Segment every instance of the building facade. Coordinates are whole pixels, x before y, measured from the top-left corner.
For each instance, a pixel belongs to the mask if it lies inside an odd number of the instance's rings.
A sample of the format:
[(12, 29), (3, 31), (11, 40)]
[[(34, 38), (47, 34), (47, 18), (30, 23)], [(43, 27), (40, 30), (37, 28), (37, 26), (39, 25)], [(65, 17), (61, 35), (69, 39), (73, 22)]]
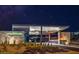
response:
[(25, 33), (24, 32), (25, 37), (25, 41), (28, 42), (34, 42), (38, 43), (36, 42), (41, 43), (48, 43), (51, 44), (49, 43), (54, 44), (69, 44), (70, 42), (70, 32), (64, 32), (62, 31), (68, 29), (69, 26), (47, 26), (33, 25), (27, 25), (23, 24), (25, 25), (15, 24), (13, 25), (12, 26), (12, 30), (15, 31), (24, 31)]

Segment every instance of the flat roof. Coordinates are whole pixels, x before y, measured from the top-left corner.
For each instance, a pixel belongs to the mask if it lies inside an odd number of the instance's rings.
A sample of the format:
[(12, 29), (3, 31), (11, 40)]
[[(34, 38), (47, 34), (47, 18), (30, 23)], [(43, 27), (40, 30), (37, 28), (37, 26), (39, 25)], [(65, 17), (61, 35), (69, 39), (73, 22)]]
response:
[(43, 26), (44, 28), (44, 26), (49, 28), (50, 27), (55, 28), (59, 28), (56, 30), (60, 31), (58, 30), (64, 30), (70, 27), (68, 26), (59, 26), (47, 25), (40, 25), (32, 24), (34, 25), (28, 24), (13, 24), (12, 26), (12, 30), (14, 28), (26, 28), (32, 26)]
[(12, 26), (48, 26), (59, 27), (65, 27), (70, 25), (51, 25), (41, 24), (43, 25), (39, 24), (41, 25), (35, 24), (12, 24)]

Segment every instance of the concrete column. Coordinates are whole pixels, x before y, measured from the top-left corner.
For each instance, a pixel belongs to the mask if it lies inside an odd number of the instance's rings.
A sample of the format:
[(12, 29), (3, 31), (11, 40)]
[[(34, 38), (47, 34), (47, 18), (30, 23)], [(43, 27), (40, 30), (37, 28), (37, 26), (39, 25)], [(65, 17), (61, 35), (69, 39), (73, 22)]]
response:
[(67, 46), (70, 42), (70, 32), (68, 32), (67, 37)]
[(58, 33), (58, 44), (60, 44), (60, 30)]
[(69, 42), (70, 44), (71, 35), (70, 31), (69, 34)]
[(49, 38), (49, 42), (50, 40), (51, 36), (50, 38), (50, 33), (48, 33)]
[(40, 40), (40, 44), (42, 44), (42, 38), (43, 40), (42, 35), (42, 25), (41, 28), (41, 33), (40, 37), (41, 35)]

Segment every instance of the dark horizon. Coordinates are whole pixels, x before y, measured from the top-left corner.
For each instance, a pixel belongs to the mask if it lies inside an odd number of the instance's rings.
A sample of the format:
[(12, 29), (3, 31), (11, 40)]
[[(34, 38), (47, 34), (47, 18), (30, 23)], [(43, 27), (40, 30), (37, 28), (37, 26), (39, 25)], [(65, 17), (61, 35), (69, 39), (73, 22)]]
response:
[(78, 27), (79, 21), (79, 6), (73, 5), (69, 6), (71, 5), (67, 6), (69, 5), (62, 5), (64, 6), (60, 5), (36, 5), (38, 6), (34, 5), (36, 6), (32, 5), (28, 5), (22, 6), (21, 5), (17, 6), (19, 5), (15, 6), (17, 5), (12, 6), (8, 5), (10, 6), (6, 5), (3, 5), (5, 6), (0, 5), (0, 30), (11, 30), (12, 23), (13, 24), (34, 24), (41, 25), (39, 24), (44, 25), (52, 25), (63, 26), (64, 24), (64, 26), (68, 25), (71, 27), (67, 30), (70, 31), (79, 31), (79, 25)]

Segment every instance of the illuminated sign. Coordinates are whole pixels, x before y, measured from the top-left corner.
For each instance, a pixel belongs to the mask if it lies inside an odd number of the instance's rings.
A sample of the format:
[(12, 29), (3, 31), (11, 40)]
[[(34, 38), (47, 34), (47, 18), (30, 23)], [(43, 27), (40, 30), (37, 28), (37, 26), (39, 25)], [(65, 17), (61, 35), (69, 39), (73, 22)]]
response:
[(21, 32), (9, 32), (6, 34), (11, 35), (23, 35), (23, 33)]

